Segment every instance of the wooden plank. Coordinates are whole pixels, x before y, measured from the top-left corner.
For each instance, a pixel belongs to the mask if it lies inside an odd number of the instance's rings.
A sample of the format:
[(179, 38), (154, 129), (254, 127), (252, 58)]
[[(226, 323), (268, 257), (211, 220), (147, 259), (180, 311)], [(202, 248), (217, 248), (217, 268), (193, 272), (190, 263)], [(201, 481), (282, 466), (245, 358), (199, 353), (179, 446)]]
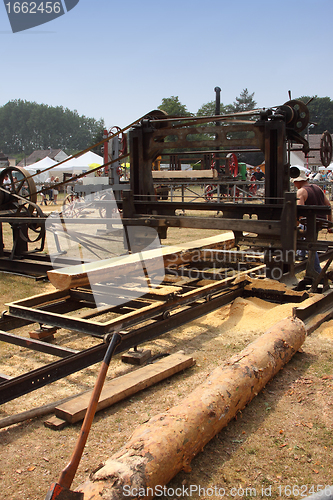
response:
[(163, 180), (172, 179), (211, 179), (218, 176), (214, 176), (214, 173), (212, 169), (207, 170), (188, 170), (184, 171), (180, 170), (176, 171), (152, 171), (152, 175), (153, 179), (159, 179)]
[(53, 416), (48, 419), (49, 420), (44, 421), (44, 426), (53, 430), (61, 430), (67, 426), (69, 424), (66, 421), (55, 416)]
[(146, 263), (147, 267), (151, 270), (155, 265), (157, 270), (161, 267), (161, 258), (163, 258), (165, 268), (171, 264), (176, 264), (190, 262), (193, 254), (200, 248), (221, 248), (230, 249), (234, 244), (234, 235), (230, 231), (222, 234), (208, 238), (198, 240), (180, 245), (166, 246), (156, 249), (143, 251), (139, 253), (135, 253), (80, 265), (71, 266), (48, 272), (48, 276), (51, 283), (57, 288), (61, 290), (66, 290), (70, 288), (103, 282), (119, 277), (126, 269), (126, 275), (137, 272), (142, 273), (142, 262)]
[[(108, 407), (130, 396), (167, 378), (181, 371), (194, 365), (196, 361), (190, 356), (186, 356), (182, 350), (176, 353), (160, 360), (153, 364), (148, 365), (110, 381), (105, 384), (101, 394), (97, 409), (99, 411)], [(91, 391), (90, 391), (74, 399), (55, 408), (55, 415), (71, 424), (83, 419), (91, 396)]]

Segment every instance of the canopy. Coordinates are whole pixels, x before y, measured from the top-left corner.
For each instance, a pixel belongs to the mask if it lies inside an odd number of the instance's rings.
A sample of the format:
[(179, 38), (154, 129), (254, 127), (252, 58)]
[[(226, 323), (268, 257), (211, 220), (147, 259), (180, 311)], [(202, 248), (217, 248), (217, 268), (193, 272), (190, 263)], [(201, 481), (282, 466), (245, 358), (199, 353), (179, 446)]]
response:
[(96, 154), (96, 153), (90, 151), (76, 158), (75, 159), (77, 165), (86, 166), (93, 164), (103, 165), (104, 164), (104, 160), (101, 156)]
[(327, 167), (322, 166), (317, 170), (322, 171), (332, 171), (333, 169), (333, 163), (332, 163)]
[(41, 173), (37, 175), (33, 178), (36, 183), (42, 183), (46, 181), (52, 174), (53, 168), (51, 170), (44, 172), (42, 172), (42, 171), (49, 168), (55, 166), (53, 165), (58, 165), (56, 161), (48, 157), (45, 157), (45, 158), (35, 163), (28, 166), (26, 166), (22, 167), (31, 175), (32, 175), (36, 174), (39, 170), (43, 173)]
[(44, 159), (40, 160), (37, 162), (28, 166), (24, 166), (23, 168), (27, 170), (32, 169), (36, 170), (40, 170), (40, 171), (53, 166), (57, 164), (57, 162), (49, 157), (45, 157)]
[(89, 166), (93, 164), (96, 165), (103, 165), (104, 161), (102, 157), (92, 152), (87, 152), (79, 157), (70, 159), (64, 163), (56, 166), (52, 170), (52, 172), (68, 172), (73, 174), (76, 173), (89, 170)]

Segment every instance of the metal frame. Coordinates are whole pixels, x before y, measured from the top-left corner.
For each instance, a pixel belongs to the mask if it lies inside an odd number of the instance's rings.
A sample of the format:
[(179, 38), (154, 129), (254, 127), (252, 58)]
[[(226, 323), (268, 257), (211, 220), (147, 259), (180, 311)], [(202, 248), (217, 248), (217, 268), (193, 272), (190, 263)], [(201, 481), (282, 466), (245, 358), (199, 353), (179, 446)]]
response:
[[(102, 360), (107, 346), (103, 341), (105, 334), (111, 331), (119, 331), (122, 335), (122, 343), (116, 352), (119, 353), (153, 339), (171, 330), (226, 304), (242, 294), (245, 281), (232, 286), (230, 278), (193, 290), (185, 291), (179, 303), (175, 301), (163, 303), (159, 301), (153, 301), (152, 307), (146, 307), (145, 315), (140, 316), (140, 310), (134, 314), (120, 315), (118, 320), (104, 323), (87, 319), (69, 318), (60, 313), (55, 313), (49, 310), (56, 307), (60, 309), (67, 304), (67, 310), (77, 310), (87, 305), (85, 291), (80, 302), (77, 291), (46, 294), (23, 300), (9, 305), (9, 313), (14, 319), (18, 317), (31, 322), (48, 323), (58, 327), (71, 328), (84, 334), (88, 334), (103, 340), (94, 347), (78, 352), (65, 348), (52, 345), (0, 331), (0, 340), (10, 343), (57, 356), (63, 359), (9, 380), (2, 376), (0, 387), (0, 405), (92, 365)], [(149, 303), (141, 300), (135, 303), (126, 303), (124, 309), (138, 304)], [(127, 330), (119, 329), (127, 315)], [(93, 310), (91, 316), (105, 314), (105, 310), (99, 311)], [(140, 327), (140, 321), (149, 320), (149, 324)], [(255, 272), (254, 267), (247, 272)], [(121, 313), (121, 308), (112, 308), (117, 310)]]
[[(304, 153), (309, 154), (309, 143), (299, 134), (307, 126), (308, 118), (307, 106), (299, 101), (289, 101), (282, 106), (257, 113), (256, 121), (240, 120), (239, 116), (200, 118), (183, 118), (151, 117), (134, 126), (129, 133), (131, 174), (130, 179), (131, 191), (123, 194), (122, 207), (125, 224), (157, 226), (161, 239), (166, 238), (168, 227), (188, 227), (225, 229), (234, 231), (236, 245), (261, 246), (265, 252), (268, 276), (274, 278), (273, 270), (277, 265), (275, 255), (276, 251), (282, 249), (283, 257), (280, 266), (285, 276), (294, 277), (296, 249), (306, 246), (306, 250), (328, 249), (332, 244), (325, 242), (317, 242), (316, 216), (320, 215), (324, 216), (329, 213), (328, 207), (296, 207), (296, 193), (289, 193), (290, 179), (288, 152), (292, 144), (301, 144)], [(262, 151), (265, 156), (265, 199), (262, 205), (249, 203), (233, 204), (215, 202), (209, 207), (204, 203), (156, 200), (151, 166), (157, 157), (176, 148), (190, 148), (219, 151), (220, 157), (225, 151), (250, 150)], [(217, 210), (221, 215), (219, 219), (213, 221), (208, 217), (197, 218), (177, 216), (176, 210)], [(307, 220), (307, 233), (304, 240), (297, 232), (297, 220), (301, 213)], [(227, 183), (230, 178), (224, 176), (223, 180)], [(245, 233), (256, 233), (254, 238)], [(314, 272), (309, 268), (309, 275)], [(244, 216), (250, 214), (246, 221)], [(208, 124), (215, 121), (215, 125)]]

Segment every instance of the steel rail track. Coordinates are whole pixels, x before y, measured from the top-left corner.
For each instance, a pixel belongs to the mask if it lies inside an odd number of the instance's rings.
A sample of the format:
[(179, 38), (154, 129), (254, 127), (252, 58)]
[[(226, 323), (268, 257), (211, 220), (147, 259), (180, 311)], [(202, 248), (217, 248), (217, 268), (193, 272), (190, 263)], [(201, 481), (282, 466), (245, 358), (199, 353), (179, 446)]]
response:
[[(9, 380), (3, 381), (0, 385), (0, 404), (3, 404), (25, 394), (29, 393), (50, 383), (60, 379), (94, 364), (102, 360), (104, 356), (107, 345), (103, 342), (91, 348), (75, 354), (69, 354), (63, 359), (56, 361), (45, 366)], [(151, 324), (147, 325), (128, 331), (121, 331), (122, 337), (122, 344), (117, 348), (116, 353), (125, 351), (132, 347), (136, 346), (153, 339), (177, 327), (181, 326), (214, 310), (230, 302), (243, 294), (244, 281), (226, 291), (225, 290), (207, 300), (200, 299), (187, 305), (187, 307), (169, 315), (162, 315), (152, 320)], [(31, 343), (30, 348), (40, 347), (40, 343)], [(6, 332), (0, 332), (0, 336), (1, 340), (5, 340)], [(12, 342), (16, 344), (14, 336), (12, 336)], [(11, 341), (7, 334), (6, 342)], [(54, 350), (53, 354), (59, 355)]]

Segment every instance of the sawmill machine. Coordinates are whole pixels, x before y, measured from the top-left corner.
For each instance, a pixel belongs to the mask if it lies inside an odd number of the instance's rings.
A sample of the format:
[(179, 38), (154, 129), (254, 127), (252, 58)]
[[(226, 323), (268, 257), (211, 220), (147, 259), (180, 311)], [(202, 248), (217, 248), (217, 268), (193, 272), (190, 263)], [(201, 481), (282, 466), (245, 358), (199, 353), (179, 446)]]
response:
[[(290, 191), (290, 175), (297, 176), (297, 172), (290, 172), (289, 154), (294, 148), (308, 156), (310, 150), (308, 142), (302, 135), (309, 123), (309, 109), (301, 100), (290, 100), (284, 104), (273, 108), (207, 117), (170, 117), (160, 110), (152, 111), (123, 130), (111, 131), (111, 135), (106, 134), (104, 142), (104, 165), (109, 164), (107, 187), (113, 186), (124, 226), (156, 228), (161, 240), (166, 239), (168, 227), (226, 230), (234, 231), (236, 246), (259, 249), (264, 255), (268, 278), (279, 279), (294, 275), (296, 248), (310, 251), (308, 274), (313, 274), (312, 255), (317, 251), (327, 251), (331, 244), (317, 240), (318, 218), (325, 222), (328, 211), (327, 207), (297, 206), (296, 193)], [(173, 201), (157, 195), (152, 173), (152, 165), (159, 156), (178, 150), (210, 152), (223, 160), (228, 166), (228, 158), (233, 157), (239, 152), (263, 152), (265, 159), (265, 196), (263, 200), (241, 198), (238, 203), (220, 202)], [(37, 202), (37, 190), (32, 177), (23, 169), (9, 167), (0, 173), (0, 253), (4, 255), (2, 232), (2, 222), (10, 223), (13, 235), (13, 245), (9, 255), (10, 259), (25, 257), (29, 253), (39, 253), (44, 249), (45, 233), (45, 218)], [(323, 165), (328, 166), (332, 156), (332, 141), (330, 133), (325, 132), (322, 137), (320, 152)], [(120, 183), (121, 170), (118, 158), (127, 156), (126, 139), (130, 150), (130, 184)], [(301, 217), (308, 230), (300, 236), (297, 225)], [(40, 247), (29, 252), (29, 243), (39, 242)], [(201, 216), (189, 216), (186, 211), (199, 212)], [(123, 131), (130, 129), (126, 137)], [(117, 141), (108, 141), (115, 136)]]
[[(290, 191), (290, 177), (297, 177), (297, 172), (290, 173), (289, 153), (294, 149), (302, 151), (306, 157), (310, 151), (308, 142), (301, 134), (309, 124), (309, 109), (301, 100), (290, 100), (284, 104), (273, 108), (209, 117), (168, 117), (162, 112), (154, 111), (129, 131), (130, 167), (130, 191), (123, 193), (122, 207), (124, 224), (156, 227), (162, 240), (166, 237), (168, 227), (230, 230), (234, 232), (237, 246), (245, 246), (262, 250), (267, 268), (267, 276), (274, 279), (281, 279), (283, 275), (293, 278), (296, 252), (299, 248), (310, 251), (310, 256), (319, 250), (328, 250), (330, 243), (317, 241), (318, 217), (325, 221), (329, 211), (328, 207), (297, 206), (296, 193)], [(157, 157), (176, 148), (180, 149), (209, 150), (226, 156), (238, 151), (263, 152), (265, 159), (265, 193), (264, 202), (247, 202), (243, 199), (238, 203), (212, 203), (156, 200), (151, 164)], [(328, 166), (332, 156), (332, 141), (330, 133), (325, 132), (322, 137), (320, 152), (323, 165)], [(178, 213), (186, 210), (219, 212), (219, 217), (185, 217)], [(305, 220), (307, 230), (301, 237), (298, 232), (298, 221), (301, 217)], [(308, 272), (314, 274), (310, 264)]]

